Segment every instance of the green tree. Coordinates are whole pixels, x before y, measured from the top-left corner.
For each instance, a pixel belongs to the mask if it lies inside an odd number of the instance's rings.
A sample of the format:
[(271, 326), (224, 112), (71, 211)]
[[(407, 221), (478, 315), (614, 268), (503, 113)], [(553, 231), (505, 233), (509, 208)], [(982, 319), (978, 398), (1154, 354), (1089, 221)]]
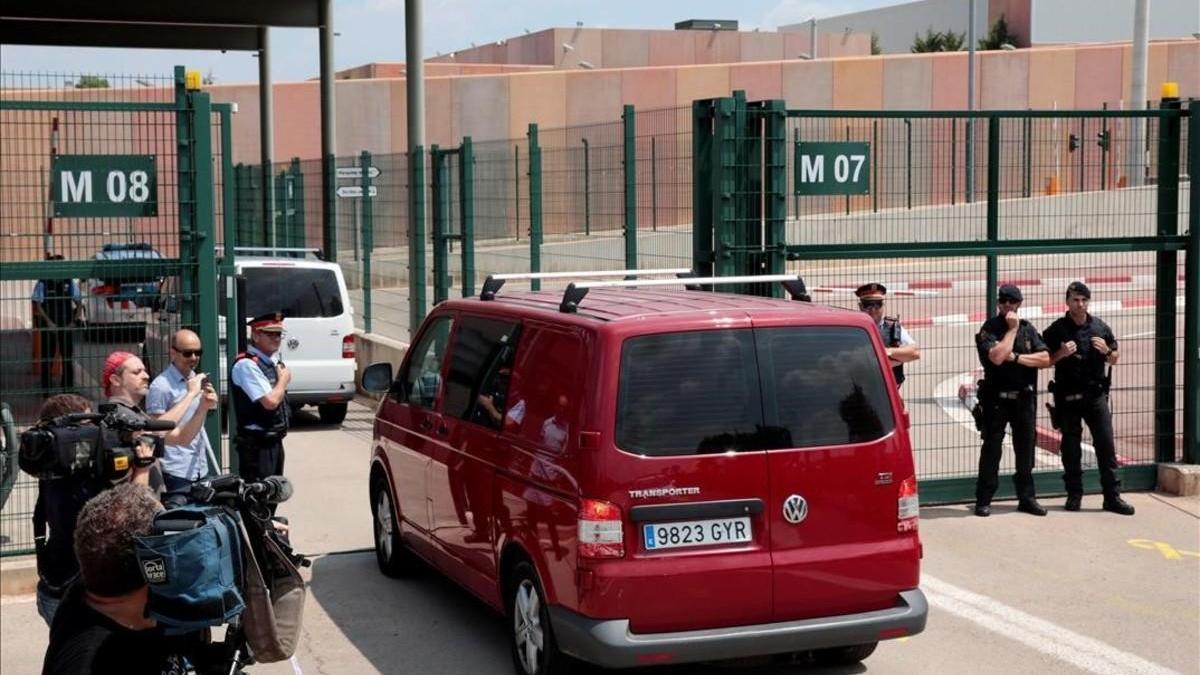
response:
[(1017, 40), (1014, 35), (1010, 33), (1003, 13), (991, 27), (988, 34), (985, 38), (978, 40), (978, 49), (983, 50), (997, 50), (1002, 48), (1004, 44), (1015, 45)]
[(876, 32), (872, 31), (871, 35), (870, 46), (870, 53), (873, 55), (878, 55), (882, 53), (881, 48), (879, 44), (879, 37)]
[(929, 26), (924, 37), (918, 34), (914, 35), (914, 41), (910, 49), (911, 53), (925, 53), (958, 51), (962, 49), (965, 41), (965, 34), (955, 32), (951, 30), (944, 31), (935, 31)]
[(109, 88), (110, 84), (106, 78), (94, 75), (81, 75), (74, 87), (79, 89), (96, 88)]

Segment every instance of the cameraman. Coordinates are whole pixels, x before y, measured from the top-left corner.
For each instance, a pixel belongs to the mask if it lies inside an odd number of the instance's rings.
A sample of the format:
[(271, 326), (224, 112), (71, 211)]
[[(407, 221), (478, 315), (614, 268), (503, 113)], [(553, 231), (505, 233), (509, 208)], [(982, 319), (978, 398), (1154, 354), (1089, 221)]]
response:
[(155, 515), (163, 508), (145, 485), (123, 484), (94, 497), (83, 506), (75, 535), (74, 552), (79, 561), (81, 582), (71, 586), (53, 624), (42, 671), (43, 675), (130, 674), (171, 674), (188, 672), (189, 665), (195, 665), (206, 645), (201, 633), (195, 632), (182, 635), (168, 635), (146, 616), (148, 589), (135, 553), (135, 537), (151, 534)]
[[(77, 474), (64, 477), (39, 480), (39, 489), (33, 517), (37, 568), (39, 577), (37, 588), (37, 603), (39, 615), (50, 625), (66, 589), (78, 577), (79, 567), (73, 551), (73, 539), (78, 514), (88, 500), (111, 486), (108, 482), (89, 474)], [(60, 394), (46, 400), (39, 412), (40, 421), (44, 423), (70, 413), (88, 413), (93, 410), (90, 400), (75, 394)], [(127, 475), (126, 480), (145, 486), (149, 484), (150, 467), (135, 467)], [(137, 444), (137, 454), (142, 457), (151, 457), (152, 448)]]
[[(149, 375), (141, 359), (129, 352), (117, 351), (110, 354), (105, 361), (101, 379), (104, 392), (110, 402), (119, 404), (130, 415), (145, 419), (151, 418), (140, 406), (148, 393), (150, 381)], [(184, 424), (164, 433), (164, 440), (167, 445), (188, 445), (202, 429), (207, 413), (218, 405), (218, 397), (212, 385), (194, 372), (187, 380), (187, 394), (158, 418), (178, 423), (196, 397), (200, 397), (200, 403), (195, 413)], [(156, 461), (154, 489), (162, 485), (162, 473)]]

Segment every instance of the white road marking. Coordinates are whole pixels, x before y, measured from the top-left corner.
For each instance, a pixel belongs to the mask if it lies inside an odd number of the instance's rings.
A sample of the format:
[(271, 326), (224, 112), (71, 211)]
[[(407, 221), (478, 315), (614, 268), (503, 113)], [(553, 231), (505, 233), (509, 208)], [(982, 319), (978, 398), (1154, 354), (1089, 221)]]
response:
[[(937, 404), (948, 417), (978, 437), (979, 433), (975, 426), (974, 418), (963, 402), (958, 397), (959, 385), (973, 382), (970, 371), (943, 380), (934, 389), (933, 397)], [(1054, 468), (1061, 467), (1059, 456), (1039, 447), (1035, 447), (1035, 468)], [(1095, 466), (1094, 454), (1090, 457), (1085, 454), (1081, 459), (1082, 466), (1087, 467)], [(1011, 434), (1006, 434), (1003, 442), (1004, 448), (1012, 449)], [(1090, 446), (1083, 444), (1083, 450), (1089, 450)]]
[(990, 597), (966, 590), (927, 575), (922, 575), (921, 586), (932, 606), (960, 617), (1082, 670), (1101, 675), (1132, 673), (1144, 673), (1158, 675), (1179, 675), (1178, 672), (1090, 637), (1076, 633), (1066, 628), (1004, 604)]

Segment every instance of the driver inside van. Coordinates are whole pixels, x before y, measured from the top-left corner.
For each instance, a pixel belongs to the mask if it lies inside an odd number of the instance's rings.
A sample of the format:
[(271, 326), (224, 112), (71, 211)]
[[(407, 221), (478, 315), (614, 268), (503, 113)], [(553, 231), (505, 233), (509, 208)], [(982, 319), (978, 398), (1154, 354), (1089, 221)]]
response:
[(434, 351), (429, 351), (412, 385), (412, 390), (409, 394), (409, 402), (428, 408), (433, 407), (440, 387), (440, 370), (442, 361), (440, 355)]

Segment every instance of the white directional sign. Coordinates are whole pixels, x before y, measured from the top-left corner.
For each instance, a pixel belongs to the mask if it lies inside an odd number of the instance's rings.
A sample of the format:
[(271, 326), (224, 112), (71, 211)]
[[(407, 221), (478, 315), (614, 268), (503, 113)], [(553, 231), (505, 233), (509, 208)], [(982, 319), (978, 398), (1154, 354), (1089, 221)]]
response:
[[(339, 179), (362, 179), (362, 167), (340, 167), (336, 169), (336, 177)], [(368, 176), (373, 179), (378, 177), (381, 173), (378, 167), (371, 165), (368, 169)]]
[[(362, 186), (339, 186), (336, 191), (337, 196), (343, 198), (362, 198)], [(373, 198), (378, 195), (377, 187), (372, 185), (369, 190), (369, 196)]]

